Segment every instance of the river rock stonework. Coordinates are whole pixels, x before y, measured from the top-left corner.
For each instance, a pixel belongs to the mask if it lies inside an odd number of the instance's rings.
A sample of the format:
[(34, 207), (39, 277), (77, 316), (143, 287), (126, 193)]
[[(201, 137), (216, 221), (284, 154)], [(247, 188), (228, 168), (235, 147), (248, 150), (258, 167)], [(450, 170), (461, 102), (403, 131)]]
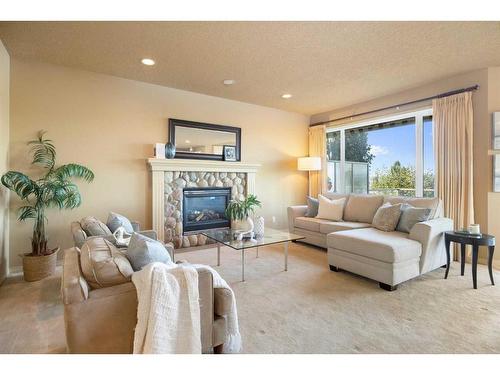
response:
[(246, 195), (247, 173), (217, 172), (192, 172), (188, 171), (178, 172), (170, 172), (168, 171), (164, 173), (164, 189), (165, 201), (164, 214), (165, 218), (164, 223), (164, 241), (173, 243), (175, 248), (181, 248), (204, 245), (209, 242), (206, 237), (200, 234), (195, 234), (183, 236), (182, 209), (183, 189), (187, 187), (230, 187), (232, 199), (244, 199)]

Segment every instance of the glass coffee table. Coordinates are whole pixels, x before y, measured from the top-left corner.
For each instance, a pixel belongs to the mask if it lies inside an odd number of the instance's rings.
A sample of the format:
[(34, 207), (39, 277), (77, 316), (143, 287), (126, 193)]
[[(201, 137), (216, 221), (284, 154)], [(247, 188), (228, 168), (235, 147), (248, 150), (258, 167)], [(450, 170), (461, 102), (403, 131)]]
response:
[(247, 239), (239, 240), (235, 239), (235, 232), (232, 230), (227, 228), (225, 229), (211, 229), (203, 231), (201, 233), (212, 240), (216, 241), (217, 251), (217, 265), (220, 266), (220, 250), (221, 246), (227, 246), (237, 251), (241, 251), (242, 273), (242, 281), (244, 281), (245, 271), (244, 263), (245, 261), (245, 249), (256, 248), (256, 255), (258, 258), (258, 248), (262, 246), (283, 243), (284, 245), (284, 270), (287, 271), (288, 255), (288, 245), (290, 241), (300, 240), (306, 238), (303, 236), (297, 235), (284, 231), (266, 228), (265, 233), (262, 237), (257, 237), (254, 239)]

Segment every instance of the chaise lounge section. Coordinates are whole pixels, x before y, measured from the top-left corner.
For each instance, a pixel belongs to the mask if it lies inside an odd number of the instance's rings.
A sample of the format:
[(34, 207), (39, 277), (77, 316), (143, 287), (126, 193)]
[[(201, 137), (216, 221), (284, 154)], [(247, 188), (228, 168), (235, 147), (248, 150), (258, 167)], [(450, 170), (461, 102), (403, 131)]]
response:
[[(337, 222), (311, 217), (304, 217), (308, 206), (293, 206), (288, 208), (289, 232), (305, 236), (303, 242), (328, 249), (328, 262), (332, 271), (345, 270), (378, 281), (381, 288), (391, 291), (396, 289), (398, 284), (440, 267), (446, 264), (446, 256), (443, 232), (454, 229), (452, 219), (442, 217), (442, 202), (437, 198), (410, 198), (355, 194), (347, 195), (327, 193), (326, 196), (331, 199), (347, 198), (344, 208), (343, 221)], [(415, 224), (408, 233), (396, 231), (386, 232), (372, 227), (373, 217), (380, 206), (387, 202), (392, 204), (407, 203), (415, 207), (431, 209), (430, 220)]]

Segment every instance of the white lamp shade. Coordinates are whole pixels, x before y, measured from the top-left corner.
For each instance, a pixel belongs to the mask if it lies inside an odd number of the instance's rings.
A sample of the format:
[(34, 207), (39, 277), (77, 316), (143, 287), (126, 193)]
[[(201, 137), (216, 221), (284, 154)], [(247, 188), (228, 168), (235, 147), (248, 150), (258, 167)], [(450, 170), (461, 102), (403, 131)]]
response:
[(321, 170), (321, 158), (319, 157), (300, 157), (302, 158), (298, 158), (298, 170), (303, 171), (314, 171)]

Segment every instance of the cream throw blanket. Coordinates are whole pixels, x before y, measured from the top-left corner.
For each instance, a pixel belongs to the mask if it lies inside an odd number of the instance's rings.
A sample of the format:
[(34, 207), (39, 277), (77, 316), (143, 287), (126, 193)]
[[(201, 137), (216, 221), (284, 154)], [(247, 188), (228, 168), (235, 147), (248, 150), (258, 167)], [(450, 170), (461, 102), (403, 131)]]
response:
[(241, 349), (241, 337), (239, 332), (236, 305), (234, 294), (231, 289), (215, 270), (210, 267), (202, 265), (152, 263), (132, 275), (132, 280), (137, 290), (138, 300), (138, 313), (134, 339), (134, 353), (154, 354), (201, 353), (201, 331), (197, 268), (206, 268), (213, 274), (214, 288), (225, 288), (229, 290), (232, 296), (232, 308), (230, 314), (226, 317), (227, 323), (226, 339), (223, 348), (223, 353), (238, 353)]

